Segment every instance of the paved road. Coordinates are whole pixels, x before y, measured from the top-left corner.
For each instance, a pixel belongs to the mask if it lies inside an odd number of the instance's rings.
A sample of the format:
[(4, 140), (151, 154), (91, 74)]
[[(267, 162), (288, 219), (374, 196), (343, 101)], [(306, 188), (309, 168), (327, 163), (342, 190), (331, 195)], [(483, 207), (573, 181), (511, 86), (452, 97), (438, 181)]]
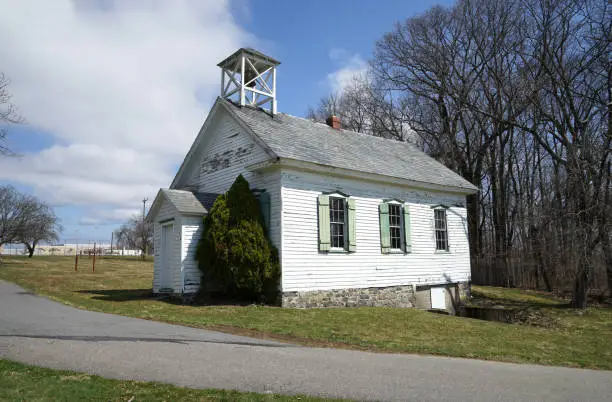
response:
[(409, 355), (381, 354), (332, 349), (308, 348), (149, 321), (75, 309), (32, 294), (14, 285), (0, 281), (0, 357), (48, 367), (82, 371), (112, 378), (156, 381), (197, 388), (220, 388), (292, 394), (296, 393), (349, 398), (361, 400), (472, 401), (601, 401), (612, 399), (612, 372), (511, 364), (464, 359)]

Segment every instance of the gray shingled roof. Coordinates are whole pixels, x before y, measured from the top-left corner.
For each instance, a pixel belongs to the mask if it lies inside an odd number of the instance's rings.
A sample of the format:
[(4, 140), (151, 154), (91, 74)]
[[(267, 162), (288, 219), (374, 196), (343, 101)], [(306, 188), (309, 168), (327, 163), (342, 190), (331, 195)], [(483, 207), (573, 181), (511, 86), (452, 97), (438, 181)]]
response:
[(342, 130), (333, 129), (325, 124), (315, 122), (281, 113), (272, 116), (262, 110), (247, 106), (241, 107), (231, 102), (220, 100), (226, 103), (229, 107), (278, 157), (359, 171), (415, 181), (476, 191), (476, 187), (453, 171), (408, 143)]
[(215, 193), (195, 192), (193, 194), (206, 210), (209, 211), (212, 207), (219, 194)]
[(189, 214), (206, 214), (214, 202), (218, 194), (208, 193), (195, 193), (185, 190), (161, 189), (163, 193), (167, 198), (180, 213)]

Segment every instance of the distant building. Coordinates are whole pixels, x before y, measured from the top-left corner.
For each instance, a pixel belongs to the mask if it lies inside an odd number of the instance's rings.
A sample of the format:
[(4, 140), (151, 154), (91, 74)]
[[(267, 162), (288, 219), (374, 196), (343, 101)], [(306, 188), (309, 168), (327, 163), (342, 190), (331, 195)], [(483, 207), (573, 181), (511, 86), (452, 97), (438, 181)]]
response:
[[(78, 254), (82, 255), (86, 255), (94, 252), (94, 243), (87, 243), (83, 244), (73, 243), (68, 243), (64, 244), (55, 244), (51, 245), (43, 244), (36, 247), (34, 256), (69, 256)], [(111, 247), (110, 243), (96, 243), (95, 250), (97, 254), (121, 256), (138, 256), (142, 255), (142, 250), (116, 248), (115, 246)], [(27, 250), (23, 244), (8, 244), (0, 247), (0, 255), (28, 255)]]

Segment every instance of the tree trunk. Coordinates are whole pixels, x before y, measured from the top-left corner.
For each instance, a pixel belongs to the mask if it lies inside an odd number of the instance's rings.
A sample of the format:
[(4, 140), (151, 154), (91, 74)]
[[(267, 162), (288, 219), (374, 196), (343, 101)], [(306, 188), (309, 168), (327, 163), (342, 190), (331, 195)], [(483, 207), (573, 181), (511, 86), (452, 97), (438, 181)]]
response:
[(471, 264), (472, 276), (476, 276), (480, 275), (478, 263), (481, 250), (480, 249), (479, 235), (480, 223), (480, 217), (479, 194), (468, 195), (466, 202), (468, 223), (468, 238), (471, 260)]
[(535, 272), (536, 278), (536, 288), (540, 288), (540, 277), (543, 281), (546, 289), (549, 293), (553, 290), (549, 275), (546, 269), (544, 258), (542, 250), (543, 248), (542, 241), (540, 238), (540, 233), (539, 229), (534, 226), (532, 226), (529, 231), (530, 241), (531, 250), (533, 254), (533, 258), (536, 266)]
[(36, 242), (35, 242), (31, 245), (25, 242), (26, 247), (28, 251), (28, 258), (32, 258), (35, 250), (36, 244)]
[(607, 282), (609, 292), (612, 298), (612, 246), (609, 234), (604, 234), (602, 242), (602, 246), (604, 253), (604, 260), (606, 264)]
[(587, 294), (588, 280), (587, 267), (582, 266), (586, 263), (582, 262), (580, 264), (580, 271), (576, 277), (574, 285), (574, 291), (573, 295), (572, 306), (575, 308), (585, 309), (587, 306)]
[[(602, 248), (604, 256), (604, 261), (606, 265), (607, 282), (609, 295), (612, 297), (612, 233), (607, 229), (610, 216), (605, 211), (609, 211), (612, 207), (612, 190), (611, 186), (612, 176), (612, 162), (608, 162), (607, 171), (607, 179), (605, 183), (604, 204), (604, 211), (602, 214), (600, 220), (600, 230), (603, 231), (602, 236)], [(612, 138), (612, 101), (608, 108), (608, 134), (609, 138)], [(612, 72), (610, 72), (608, 81), (610, 97), (612, 98)]]
[(544, 281), (545, 288), (548, 292), (552, 292), (553, 288), (551, 284), (551, 282), (547, 272), (544, 268), (544, 265), (542, 261), (541, 251), (539, 257), (540, 261), (538, 265), (541, 273), (541, 275)]

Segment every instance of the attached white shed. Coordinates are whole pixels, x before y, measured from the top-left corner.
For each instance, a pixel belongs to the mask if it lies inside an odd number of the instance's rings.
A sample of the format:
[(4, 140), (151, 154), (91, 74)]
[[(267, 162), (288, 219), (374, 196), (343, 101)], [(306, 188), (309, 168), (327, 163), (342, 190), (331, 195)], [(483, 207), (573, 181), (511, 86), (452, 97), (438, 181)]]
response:
[(200, 274), (195, 257), (198, 242), (201, 234), (203, 219), (216, 198), (218, 194), (204, 193), (196, 193), (184, 190), (160, 189), (147, 216), (147, 220), (154, 224), (154, 270), (153, 293), (167, 293), (180, 294), (196, 292), (200, 284)]

